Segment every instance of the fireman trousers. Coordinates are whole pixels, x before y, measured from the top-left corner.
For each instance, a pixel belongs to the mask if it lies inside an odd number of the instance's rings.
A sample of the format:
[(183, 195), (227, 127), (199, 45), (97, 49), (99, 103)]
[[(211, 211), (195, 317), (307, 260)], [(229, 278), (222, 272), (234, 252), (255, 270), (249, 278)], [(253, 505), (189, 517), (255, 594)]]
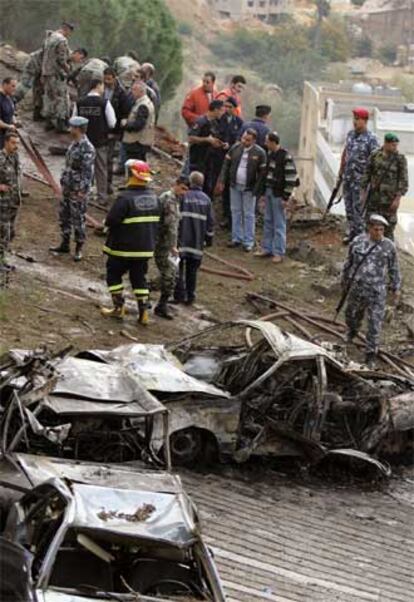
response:
[(149, 291), (146, 277), (148, 268), (148, 259), (132, 259), (116, 257), (109, 255), (107, 259), (106, 272), (106, 278), (108, 290), (112, 295), (123, 294), (124, 289), (123, 276), (128, 273), (133, 292), (137, 300), (147, 300), (149, 295)]

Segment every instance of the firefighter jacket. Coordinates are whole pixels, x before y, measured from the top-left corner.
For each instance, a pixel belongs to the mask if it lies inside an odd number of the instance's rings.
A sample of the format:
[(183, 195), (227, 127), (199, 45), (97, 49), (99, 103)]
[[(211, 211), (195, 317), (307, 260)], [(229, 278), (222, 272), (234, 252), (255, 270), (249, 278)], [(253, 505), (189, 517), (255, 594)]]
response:
[(147, 259), (153, 257), (161, 211), (159, 200), (154, 192), (146, 187), (140, 186), (134, 187), (130, 186), (119, 195), (106, 217), (105, 225), (108, 229), (108, 235), (103, 251), (108, 255), (128, 259)]
[(212, 242), (214, 221), (211, 200), (199, 187), (192, 187), (183, 197), (180, 204), (180, 214), (181, 218), (179, 228), (179, 246), (180, 256), (184, 258), (189, 257), (191, 258), (202, 259), (205, 244), (210, 245)]

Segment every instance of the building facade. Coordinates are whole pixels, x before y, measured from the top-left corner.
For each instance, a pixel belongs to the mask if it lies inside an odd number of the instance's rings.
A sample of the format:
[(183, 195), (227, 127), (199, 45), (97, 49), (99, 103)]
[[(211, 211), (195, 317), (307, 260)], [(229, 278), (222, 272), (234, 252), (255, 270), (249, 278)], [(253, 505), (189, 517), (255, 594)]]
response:
[(256, 18), (269, 23), (277, 22), (281, 15), (287, 13), (291, 10), (292, 4), (292, 0), (209, 0), (212, 7), (220, 17), (238, 21), (250, 17)]

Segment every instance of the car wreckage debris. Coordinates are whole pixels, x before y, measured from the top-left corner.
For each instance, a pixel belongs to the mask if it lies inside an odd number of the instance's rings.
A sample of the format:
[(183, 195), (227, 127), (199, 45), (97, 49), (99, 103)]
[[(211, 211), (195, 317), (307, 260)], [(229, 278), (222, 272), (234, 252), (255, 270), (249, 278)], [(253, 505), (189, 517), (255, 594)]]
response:
[(174, 465), (195, 465), (229, 460), (239, 463), (256, 456), (270, 459), (285, 456), (299, 459), (306, 468), (330, 460), (374, 467), (386, 476), (391, 472), (383, 460), (401, 455), (408, 459), (413, 450), (413, 419), (408, 401), (413, 394), (414, 383), (408, 373), (372, 372), (348, 365), (340, 353), (316, 343), (312, 330), (327, 323), (304, 315), (306, 325), (298, 329), (301, 338), (280, 329), (270, 318), (285, 320), (293, 329), (297, 324), (296, 312), (284, 304), (264, 320), (243, 320), (218, 324), (167, 346), (132, 343), (110, 350), (87, 350), (74, 357), (67, 354), (53, 357), (47, 352), (11, 352), (0, 358), (0, 399), (3, 411), (0, 429), (2, 448), (6, 453), (21, 452), (60, 456), (77, 460), (107, 462), (143, 461), (153, 467), (169, 465), (171, 453)]
[(154, 513), (156, 509), (154, 505), (148, 504), (144, 504), (140, 507), (132, 514), (125, 513), (114, 510), (109, 510), (102, 509), (97, 515), (100, 519), (106, 522), (109, 520), (116, 518), (125, 520), (128, 522), (142, 522), (147, 520)]

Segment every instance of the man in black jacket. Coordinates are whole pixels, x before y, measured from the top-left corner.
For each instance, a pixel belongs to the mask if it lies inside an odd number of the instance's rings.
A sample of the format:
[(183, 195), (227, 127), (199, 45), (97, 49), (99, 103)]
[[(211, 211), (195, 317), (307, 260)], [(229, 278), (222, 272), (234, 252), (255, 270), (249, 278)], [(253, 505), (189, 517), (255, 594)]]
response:
[(73, 113), (88, 119), (87, 136), (90, 141), (96, 150), (95, 163), (95, 177), (97, 192), (97, 199), (98, 203), (105, 206), (108, 201), (107, 195), (108, 193), (108, 151), (109, 131), (113, 129), (116, 125), (116, 114), (110, 101), (103, 98), (104, 90), (103, 80), (95, 79), (91, 83), (91, 89), (89, 93), (78, 101)]
[(101, 308), (102, 315), (115, 317), (121, 319), (125, 316), (125, 309), (123, 275), (128, 272), (133, 292), (137, 301), (139, 314), (138, 323), (146, 326), (148, 322), (148, 314), (147, 303), (149, 292), (146, 277), (148, 266), (148, 260), (154, 255), (158, 226), (160, 218), (160, 205), (158, 197), (147, 185), (152, 181), (149, 164), (139, 160), (130, 160), (125, 163), (128, 171), (127, 189), (119, 195), (109, 212), (105, 221), (105, 225), (108, 229), (108, 235), (103, 251), (108, 256), (107, 263), (107, 281), (108, 289), (112, 296), (113, 308)]
[[(104, 99), (110, 101), (114, 109), (116, 117), (116, 127), (109, 133), (108, 142), (108, 194), (113, 194), (113, 189), (112, 185), (113, 179), (113, 164), (115, 153), (116, 144), (121, 140), (122, 136), (121, 121), (127, 118), (133, 104), (133, 100), (129, 98), (127, 92), (119, 80), (114, 69), (108, 66), (104, 71)], [(124, 173), (122, 169), (122, 174)]]
[(227, 182), (230, 186), (230, 194), (232, 225), (232, 240), (229, 244), (230, 247), (243, 247), (246, 252), (251, 252), (255, 242), (255, 217), (256, 193), (260, 185), (266, 166), (266, 154), (256, 143), (256, 130), (248, 129), (243, 134), (240, 142), (234, 144), (226, 155), (220, 179), (221, 183), (220, 188), (222, 192)]
[(268, 149), (267, 163), (265, 177), (262, 181), (262, 188), (259, 193), (266, 195), (261, 197), (261, 201), (265, 203), (264, 227), (263, 234), (262, 249), (254, 254), (258, 257), (272, 257), (273, 263), (281, 263), (286, 251), (286, 222), (285, 209), (294, 189), (299, 183), (295, 163), (290, 153), (280, 145), (280, 138), (276, 131), (266, 136), (266, 145)]

